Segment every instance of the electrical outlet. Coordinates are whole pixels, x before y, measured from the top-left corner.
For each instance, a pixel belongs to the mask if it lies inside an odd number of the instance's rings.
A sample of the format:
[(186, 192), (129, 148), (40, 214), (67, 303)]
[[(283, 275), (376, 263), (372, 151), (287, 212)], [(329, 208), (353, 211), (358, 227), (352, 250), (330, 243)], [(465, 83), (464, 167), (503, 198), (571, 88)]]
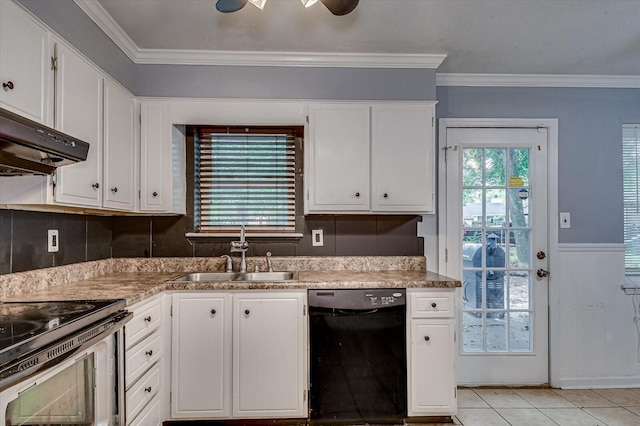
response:
[(570, 222), (570, 213), (568, 212), (561, 212), (560, 215), (560, 228), (569, 228), (571, 227)]
[(54, 230), (48, 230), (48, 252), (58, 252), (59, 250), (59, 234), (57, 229), (52, 229)]
[(322, 228), (317, 230), (312, 230), (312, 246), (323, 246), (323, 232)]

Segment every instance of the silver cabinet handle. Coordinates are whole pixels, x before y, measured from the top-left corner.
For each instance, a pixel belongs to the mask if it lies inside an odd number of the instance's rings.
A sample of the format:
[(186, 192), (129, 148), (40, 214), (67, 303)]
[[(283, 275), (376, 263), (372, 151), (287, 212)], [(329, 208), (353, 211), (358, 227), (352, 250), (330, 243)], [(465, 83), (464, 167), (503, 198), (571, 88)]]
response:
[(11, 90), (15, 87), (13, 82), (11, 81), (7, 81), (7, 82), (2, 84), (2, 87), (6, 89)]
[(113, 187), (115, 188), (111, 188), (111, 192), (116, 193), (117, 193), (118, 189), (117, 187)]
[(153, 355), (153, 351), (151, 350), (147, 351), (146, 350), (146, 355), (150, 357)]
[(92, 188), (97, 189), (99, 189), (100, 186), (99, 183), (94, 183), (90, 186), (92, 186)]
[(424, 339), (426, 341), (430, 341), (430, 337), (429, 336), (425, 336)]
[(152, 319), (151, 316), (148, 316), (144, 318), (144, 321), (147, 322), (151, 322)]

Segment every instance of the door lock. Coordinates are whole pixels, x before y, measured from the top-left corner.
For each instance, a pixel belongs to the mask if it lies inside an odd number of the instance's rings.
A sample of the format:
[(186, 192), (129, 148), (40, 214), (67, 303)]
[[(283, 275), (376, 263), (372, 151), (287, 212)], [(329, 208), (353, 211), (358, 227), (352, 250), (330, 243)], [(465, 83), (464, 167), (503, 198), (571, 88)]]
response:
[(542, 260), (546, 258), (546, 253), (543, 251), (538, 251), (536, 255), (537, 259)]
[(536, 273), (536, 275), (540, 278), (544, 278), (549, 277), (550, 273), (548, 270), (542, 269), (538, 269)]

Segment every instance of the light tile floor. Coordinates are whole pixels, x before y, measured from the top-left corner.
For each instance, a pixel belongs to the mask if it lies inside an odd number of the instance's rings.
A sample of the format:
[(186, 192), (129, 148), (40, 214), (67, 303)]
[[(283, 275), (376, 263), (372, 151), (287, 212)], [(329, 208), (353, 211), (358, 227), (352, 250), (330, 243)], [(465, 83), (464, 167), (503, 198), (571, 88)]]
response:
[(604, 389), (582, 390), (532, 389), (478, 389), (458, 389), (458, 413), (454, 420), (456, 424), (467, 426), (543, 426), (549, 425), (572, 426), (640, 426), (640, 389)]

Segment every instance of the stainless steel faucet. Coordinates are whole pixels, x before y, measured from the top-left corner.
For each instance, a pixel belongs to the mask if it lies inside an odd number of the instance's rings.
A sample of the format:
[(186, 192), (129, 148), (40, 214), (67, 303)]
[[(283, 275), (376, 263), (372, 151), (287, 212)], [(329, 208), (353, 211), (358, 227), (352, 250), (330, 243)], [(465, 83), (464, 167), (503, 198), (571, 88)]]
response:
[(233, 241), (230, 243), (231, 247), (230, 251), (233, 253), (239, 252), (241, 255), (240, 271), (239, 272), (243, 273), (247, 272), (246, 269), (246, 252), (249, 246), (245, 239), (245, 225), (243, 224), (240, 229), (240, 241)]

